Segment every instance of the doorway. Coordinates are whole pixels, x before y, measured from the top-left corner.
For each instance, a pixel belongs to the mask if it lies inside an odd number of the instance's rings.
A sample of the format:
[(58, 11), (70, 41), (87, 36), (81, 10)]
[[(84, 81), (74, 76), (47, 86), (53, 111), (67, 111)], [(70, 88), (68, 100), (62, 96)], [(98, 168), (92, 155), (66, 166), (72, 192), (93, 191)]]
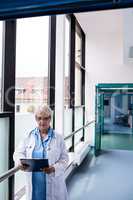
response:
[(101, 149), (116, 149), (129, 150), (133, 150), (133, 84), (129, 83), (131, 84), (98, 84), (96, 87), (96, 109), (95, 117), (96, 115), (95, 134), (95, 153), (97, 154), (99, 153)]

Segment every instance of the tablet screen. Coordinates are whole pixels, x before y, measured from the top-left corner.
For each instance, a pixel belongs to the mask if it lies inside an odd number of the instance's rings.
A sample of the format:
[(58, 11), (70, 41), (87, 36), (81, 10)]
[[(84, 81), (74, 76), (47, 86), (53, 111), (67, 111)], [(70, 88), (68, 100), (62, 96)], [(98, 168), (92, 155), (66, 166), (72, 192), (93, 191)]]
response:
[(47, 167), (49, 166), (48, 161), (48, 159), (40, 159), (36, 158), (38, 159), (32, 158), (34, 159), (20, 159), (22, 164), (27, 165), (27, 167), (26, 171), (30, 171), (28, 172), (33, 171), (35, 172), (36, 171), (41, 171), (42, 168)]

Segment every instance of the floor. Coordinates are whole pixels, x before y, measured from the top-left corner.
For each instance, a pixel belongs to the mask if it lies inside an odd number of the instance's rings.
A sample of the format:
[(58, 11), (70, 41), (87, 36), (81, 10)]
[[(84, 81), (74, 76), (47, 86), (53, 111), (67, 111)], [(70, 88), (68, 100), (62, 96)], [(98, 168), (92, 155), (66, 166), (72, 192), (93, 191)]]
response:
[(117, 124), (115, 124), (108, 122), (109, 123), (105, 123), (104, 126), (104, 132), (113, 133), (111, 132), (115, 133), (132, 134), (132, 128), (130, 128), (130, 127)]
[(101, 147), (103, 149), (114, 149), (129, 150), (133, 150), (133, 137), (132, 128), (125, 126), (121, 124), (115, 124), (110, 121), (110, 119), (105, 119), (104, 122), (104, 134), (102, 134)]
[(108, 150), (106, 151), (102, 151), (101, 155), (96, 158), (91, 160), (91, 156), (90, 158), (89, 154), (80, 167), (78, 167), (76, 171), (73, 172), (72, 176), (68, 178), (67, 184), (69, 195), (69, 200), (133, 200), (133, 175), (132, 171), (133, 167), (133, 152), (131, 151), (117, 150)]
[(133, 150), (133, 134), (120, 134), (112, 133), (108, 133), (106, 134), (102, 134), (101, 143), (101, 148), (104, 149), (114, 149), (129, 150)]

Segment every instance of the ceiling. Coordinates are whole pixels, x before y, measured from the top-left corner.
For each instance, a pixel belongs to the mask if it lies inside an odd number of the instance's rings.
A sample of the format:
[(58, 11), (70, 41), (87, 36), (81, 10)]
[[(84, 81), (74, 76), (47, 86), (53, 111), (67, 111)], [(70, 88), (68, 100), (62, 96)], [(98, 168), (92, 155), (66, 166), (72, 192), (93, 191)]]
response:
[(127, 9), (120, 9), (118, 10), (113, 10), (99, 11), (95, 12), (81, 13), (75, 14), (76, 17), (81, 26), (86, 34), (93, 31), (94, 32), (102, 33), (103, 31), (110, 32), (117, 32), (122, 30), (123, 20), (123, 13), (128, 11), (127, 10)]

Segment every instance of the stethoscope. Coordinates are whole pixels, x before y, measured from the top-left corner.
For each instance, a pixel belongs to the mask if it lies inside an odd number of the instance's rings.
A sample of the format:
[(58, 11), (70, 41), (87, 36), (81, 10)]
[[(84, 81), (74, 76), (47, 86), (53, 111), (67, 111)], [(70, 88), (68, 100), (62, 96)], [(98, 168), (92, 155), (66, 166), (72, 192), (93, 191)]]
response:
[[(43, 157), (46, 157), (47, 155), (47, 151), (50, 151), (51, 149), (50, 145), (52, 138), (53, 137), (49, 138), (48, 142), (47, 143), (45, 147), (44, 142), (44, 141), (41, 137), (41, 142), (43, 149)], [(45, 153), (46, 153), (46, 154), (45, 155)]]

